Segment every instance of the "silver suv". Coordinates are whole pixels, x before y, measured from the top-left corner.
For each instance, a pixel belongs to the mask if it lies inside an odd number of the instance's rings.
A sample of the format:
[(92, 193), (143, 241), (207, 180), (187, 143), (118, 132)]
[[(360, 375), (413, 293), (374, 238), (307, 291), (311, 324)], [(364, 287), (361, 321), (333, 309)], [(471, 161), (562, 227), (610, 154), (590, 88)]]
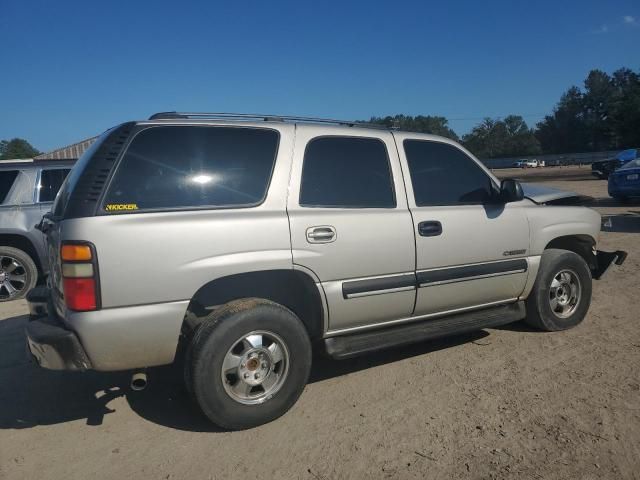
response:
[(53, 201), (66, 176), (75, 162), (46, 160), (42, 161), (21, 160), (19, 161), (0, 161), (0, 302), (23, 298), (31, 288), (35, 286), (39, 278), (47, 273), (48, 267), (44, 236), (35, 227), (45, 213), (51, 209)]
[(612, 262), (623, 263), (625, 252), (596, 252), (600, 215), (584, 207), (541, 204), (534, 196), (527, 198), (516, 180), (499, 180), (458, 143), (436, 136), (388, 130), (350, 122), (250, 115), (162, 113), (145, 120), (123, 124), (104, 133), (76, 164), (40, 227), (47, 234), (50, 268), (49, 293), (31, 297), (33, 311), (47, 311), (27, 325), (29, 350), (41, 366), (53, 369), (135, 370), (175, 362), (184, 345), (185, 385), (209, 420), (227, 429), (242, 429), (268, 422), (287, 412), (302, 392), (311, 369), (312, 345), (340, 360), (366, 352), (522, 320), (543, 330), (563, 330), (581, 323), (589, 308), (593, 278), (598, 279)]

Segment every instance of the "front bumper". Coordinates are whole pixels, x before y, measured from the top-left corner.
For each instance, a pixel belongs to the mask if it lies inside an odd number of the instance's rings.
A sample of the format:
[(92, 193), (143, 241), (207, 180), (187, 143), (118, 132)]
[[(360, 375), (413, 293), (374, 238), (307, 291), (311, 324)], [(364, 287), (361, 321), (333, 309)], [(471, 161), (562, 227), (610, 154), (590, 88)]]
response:
[(619, 250), (614, 252), (607, 252), (598, 250), (596, 253), (596, 264), (592, 271), (592, 275), (593, 279), (597, 280), (601, 279), (608, 270), (612, 264), (622, 265), (626, 259), (627, 255), (627, 252)]

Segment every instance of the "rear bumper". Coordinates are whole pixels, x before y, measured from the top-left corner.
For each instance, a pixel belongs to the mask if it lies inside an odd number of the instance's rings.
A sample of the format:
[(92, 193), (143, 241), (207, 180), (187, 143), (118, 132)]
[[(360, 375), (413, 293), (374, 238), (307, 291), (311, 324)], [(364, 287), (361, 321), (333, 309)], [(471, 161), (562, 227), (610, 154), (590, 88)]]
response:
[(627, 252), (619, 250), (614, 252), (606, 252), (598, 250), (596, 254), (596, 265), (592, 272), (592, 276), (596, 281), (602, 278), (608, 270), (612, 264), (622, 265), (626, 259), (627, 255)]
[(67, 311), (63, 320), (57, 316), (49, 298), (49, 291), (45, 289), (35, 289), (42, 293), (27, 295), (32, 319), (27, 326), (27, 341), (32, 354), (40, 366), (48, 369), (115, 371), (149, 367), (169, 364), (174, 361), (183, 320), (189, 301), (183, 301), (115, 308), (104, 308), (96, 311), (82, 312)]
[(26, 333), (27, 347), (34, 359), (41, 367), (54, 370), (75, 370), (84, 371), (92, 368), (90, 361), (76, 334), (68, 329), (53, 316), (48, 313), (47, 302), (43, 289), (33, 289), (27, 296), (30, 310), (30, 320), (26, 327)]

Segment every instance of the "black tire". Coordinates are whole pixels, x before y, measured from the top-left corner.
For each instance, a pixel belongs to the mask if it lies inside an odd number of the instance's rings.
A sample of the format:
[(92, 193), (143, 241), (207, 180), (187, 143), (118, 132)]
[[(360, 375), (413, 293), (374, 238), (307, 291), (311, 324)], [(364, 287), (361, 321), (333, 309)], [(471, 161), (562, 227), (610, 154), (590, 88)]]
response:
[[(584, 259), (574, 252), (558, 249), (547, 249), (543, 253), (540, 266), (532, 291), (526, 301), (526, 307), (527, 313), (525, 321), (531, 326), (546, 331), (556, 331), (565, 330), (575, 326), (582, 322), (590, 306), (592, 290), (592, 279), (590, 270)], [(552, 309), (550, 299), (553, 293), (551, 285), (557, 275), (564, 271), (573, 272), (579, 281), (580, 289), (580, 295), (572, 311), (567, 312), (567, 316), (563, 317)]]
[[(38, 278), (38, 270), (32, 258), (25, 252), (14, 247), (0, 246), (0, 302), (6, 302), (24, 298), (28, 292), (36, 285)], [(24, 280), (12, 280), (6, 276), (9, 273), (16, 277), (20, 277)], [(9, 267), (14, 269), (9, 272)]]
[[(215, 424), (228, 430), (240, 430), (257, 426), (274, 420), (288, 411), (295, 403), (306, 385), (311, 367), (312, 349), (306, 329), (298, 317), (288, 309), (276, 303), (264, 299), (248, 298), (233, 301), (218, 309), (203, 320), (196, 329), (188, 347), (185, 358), (185, 383), (188, 390), (205, 415)], [(257, 404), (246, 404), (232, 397), (222, 377), (223, 363), (226, 355), (242, 338), (255, 331), (265, 331), (275, 334), (284, 344), (288, 355), (286, 371), (278, 390)]]

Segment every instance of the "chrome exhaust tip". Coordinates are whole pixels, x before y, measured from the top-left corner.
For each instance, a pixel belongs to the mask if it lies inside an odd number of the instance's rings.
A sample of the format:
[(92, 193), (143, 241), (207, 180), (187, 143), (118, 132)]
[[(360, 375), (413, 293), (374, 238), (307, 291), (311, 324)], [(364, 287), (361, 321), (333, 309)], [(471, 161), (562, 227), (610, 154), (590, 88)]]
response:
[(130, 388), (134, 391), (141, 391), (145, 389), (147, 385), (147, 377), (146, 373), (142, 372), (137, 372), (132, 375), (130, 384)]

